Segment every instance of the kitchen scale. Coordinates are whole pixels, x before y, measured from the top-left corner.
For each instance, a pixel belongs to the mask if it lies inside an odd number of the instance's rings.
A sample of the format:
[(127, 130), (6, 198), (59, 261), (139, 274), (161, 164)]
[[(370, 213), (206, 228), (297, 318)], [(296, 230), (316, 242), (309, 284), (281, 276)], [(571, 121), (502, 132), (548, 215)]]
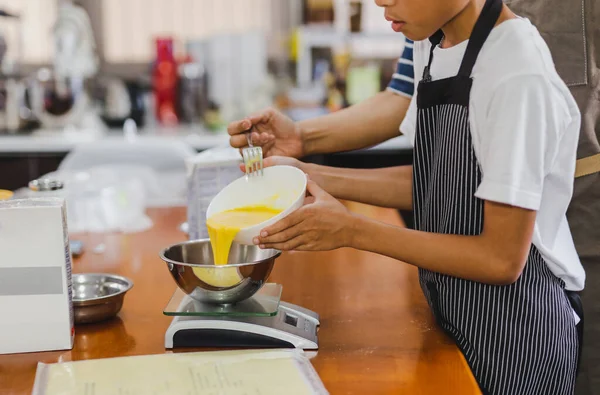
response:
[(309, 350), (318, 350), (317, 330), (320, 324), (318, 314), (302, 307), (281, 301), (282, 285), (267, 282), (253, 297), (238, 303), (225, 305), (204, 303), (192, 299), (178, 287), (162, 314), (174, 317), (165, 335), (165, 348), (193, 347), (278, 348), (297, 348)]

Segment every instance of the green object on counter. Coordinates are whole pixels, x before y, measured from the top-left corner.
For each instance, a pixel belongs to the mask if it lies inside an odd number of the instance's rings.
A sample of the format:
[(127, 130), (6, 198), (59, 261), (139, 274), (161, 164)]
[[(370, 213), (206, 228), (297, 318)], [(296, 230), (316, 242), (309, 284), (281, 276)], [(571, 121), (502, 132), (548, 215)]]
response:
[(367, 65), (369, 66), (354, 67), (350, 67), (348, 71), (346, 85), (346, 97), (349, 105), (354, 105), (377, 94), (380, 90), (380, 82), (381, 76), (380, 67), (373, 65)]
[(226, 126), (224, 122), (221, 117), (219, 109), (210, 109), (205, 112), (204, 118), (204, 123), (207, 129), (211, 131), (220, 131)]

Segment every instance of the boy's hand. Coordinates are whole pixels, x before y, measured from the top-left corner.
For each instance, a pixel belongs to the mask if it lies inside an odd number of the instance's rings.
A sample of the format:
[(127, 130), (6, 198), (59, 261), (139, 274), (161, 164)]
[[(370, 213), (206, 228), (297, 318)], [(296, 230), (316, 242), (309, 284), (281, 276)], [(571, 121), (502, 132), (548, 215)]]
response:
[(322, 189), (314, 181), (309, 180), (307, 188), (310, 195), (305, 201), (305, 205), (278, 222), (262, 230), (260, 236), (254, 239), (254, 243), (263, 248), (271, 248), (280, 250), (321, 251), (330, 250), (351, 245), (352, 229), (351, 223), (353, 216), (345, 206)]
[(299, 158), (304, 155), (303, 143), (301, 134), (296, 124), (288, 117), (276, 110), (267, 108), (242, 120), (233, 122), (228, 125), (228, 132), (231, 137), (230, 142), (231, 146), (235, 148), (243, 148), (248, 146), (244, 133), (248, 131), (252, 128), (252, 143), (257, 146), (261, 146), (263, 150), (263, 155), (265, 158), (271, 156), (283, 156)]

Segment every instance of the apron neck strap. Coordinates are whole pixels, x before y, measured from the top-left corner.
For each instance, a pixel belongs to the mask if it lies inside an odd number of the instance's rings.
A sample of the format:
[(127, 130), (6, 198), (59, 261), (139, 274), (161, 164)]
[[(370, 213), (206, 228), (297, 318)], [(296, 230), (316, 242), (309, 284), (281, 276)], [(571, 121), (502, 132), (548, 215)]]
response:
[[(486, 0), (486, 2), (472, 32), (467, 48), (458, 73), (460, 76), (470, 77), (477, 58), (481, 49), (495, 25), (502, 10), (503, 4), (503, 0)], [(424, 81), (430, 81), (431, 77), (430, 70), (433, 58), (434, 50), (440, 43), (444, 37), (443, 30), (439, 30), (429, 38), (431, 43), (431, 47), (428, 64), (424, 69), (422, 77)]]
[(470, 77), (477, 58), (484, 44), (495, 25), (501, 13), (503, 5), (502, 0), (486, 0), (486, 2), (472, 32), (467, 48), (458, 73), (460, 76)]
[(434, 49), (439, 45), (442, 40), (444, 35), (442, 30), (440, 29), (429, 38), (431, 46), (428, 63), (424, 69), (422, 79), (425, 81), (430, 81), (431, 77), (430, 70), (433, 58), (434, 53)]

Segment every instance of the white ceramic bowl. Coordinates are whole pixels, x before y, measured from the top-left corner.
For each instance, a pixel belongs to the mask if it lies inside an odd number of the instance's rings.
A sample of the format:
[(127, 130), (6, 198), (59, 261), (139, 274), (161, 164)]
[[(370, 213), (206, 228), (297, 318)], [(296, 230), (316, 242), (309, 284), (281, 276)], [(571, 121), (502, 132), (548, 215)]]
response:
[(207, 210), (207, 219), (217, 213), (246, 206), (263, 205), (283, 210), (280, 214), (260, 224), (242, 229), (236, 236), (235, 241), (240, 244), (253, 245), (252, 239), (259, 235), (260, 231), (264, 228), (275, 223), (302, 206), (306, 192), (307, 180), (306, 174), (297, 168), (290, 166), (272, 166), (264, 169), (264, 174), (260, 176), (249, 177), (243, 176), (231, 183), (220, 191), (212, 200)]

